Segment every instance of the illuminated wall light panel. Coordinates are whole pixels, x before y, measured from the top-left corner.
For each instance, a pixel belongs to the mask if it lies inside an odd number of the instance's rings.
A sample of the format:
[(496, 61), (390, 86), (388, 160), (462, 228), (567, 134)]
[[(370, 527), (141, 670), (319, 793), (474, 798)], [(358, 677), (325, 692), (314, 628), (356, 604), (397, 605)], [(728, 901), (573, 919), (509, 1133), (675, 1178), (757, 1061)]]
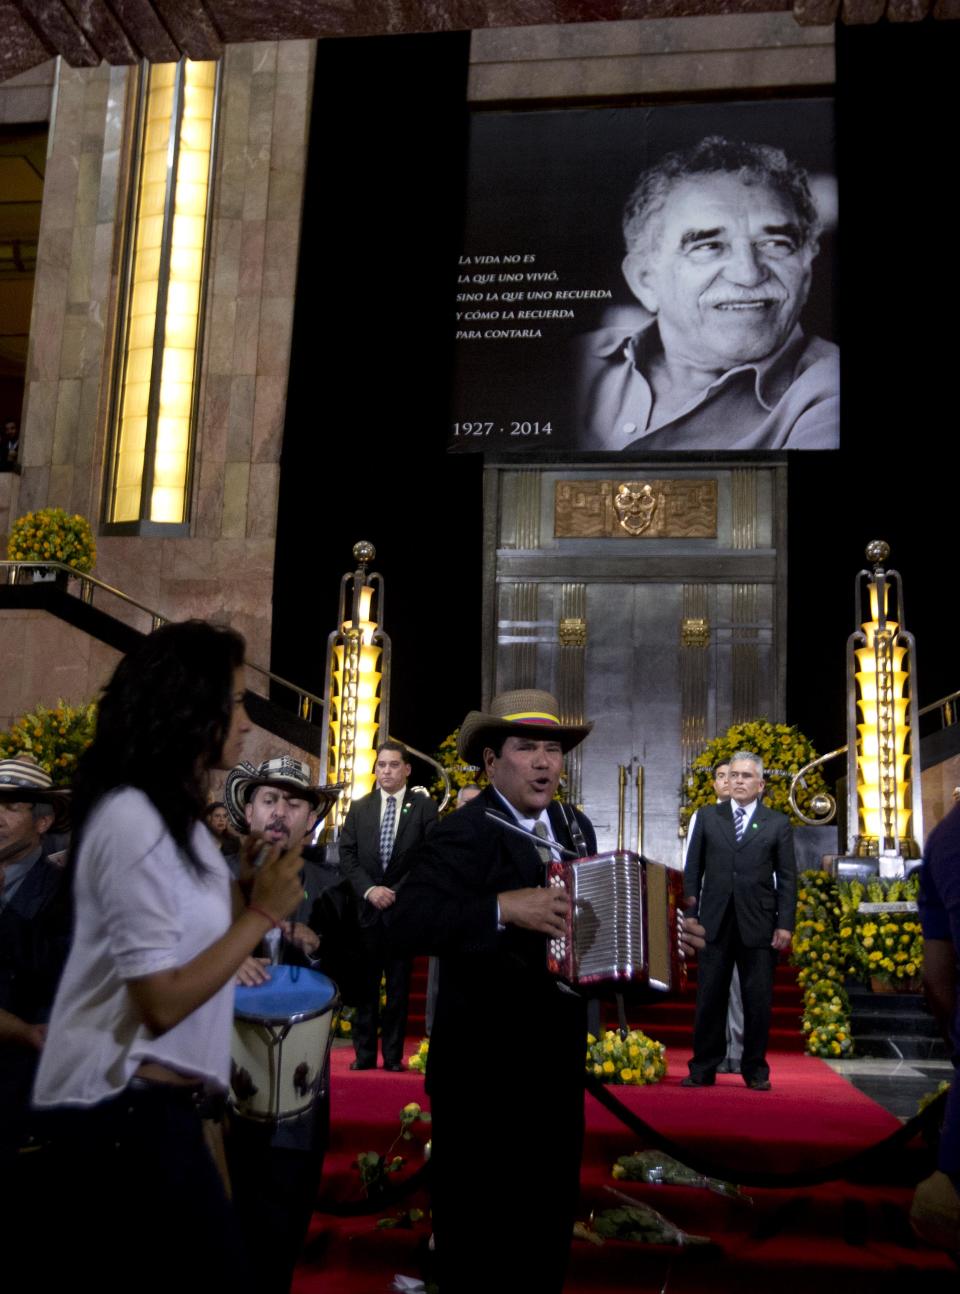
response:
[(112, 471), (106, 523), (177, 525), (187, 522), (191, 467), (219, 73), (218, 63), (183, 60), (179, 63), (145, 65), (140, 107), (142, 130), (126, 299), (126, 320), (118, 394)]

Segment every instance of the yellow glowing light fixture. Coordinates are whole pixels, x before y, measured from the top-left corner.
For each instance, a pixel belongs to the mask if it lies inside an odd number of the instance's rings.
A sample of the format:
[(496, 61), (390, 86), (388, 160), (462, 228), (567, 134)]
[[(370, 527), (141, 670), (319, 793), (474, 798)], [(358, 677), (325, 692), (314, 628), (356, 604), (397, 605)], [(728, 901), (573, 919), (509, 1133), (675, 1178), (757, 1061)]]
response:
[(140, 106), (142, 129), (126, 296), (126, 323), (118, 393), (113, 463), (106, 522), (180, 524), (187, 520), (208, 225), (219, 64), (182, 60), (178, 63), (145, 65)]
[[(918, 858), (922, 824), (919, 760), (914, 756), (914, 736), (917, 732), (915, 650), (914, 639), (904, 628), (902, 588), (899, 572), (882, 569), (890, 550), (882, 540), (870, 542), (865, 553), (874, 568), (860, 571), (855, 584), (856, 616), (860, 626), (848, 640), (848, 824), (851, 835), (850, 854), (879, 857), (881, 875), (902, 875), (904, 860)], [(862, 591), (866, 588), (869, 614), (862, 614)]]
[(353, 800), (373, 790), (376, 747), (388, 734), (390, 640), (381, 627), (383, 612), (383, 582), (380, 574), (366, 572), (376, 553), (372, 544), (361, 541), (352, 550), (358, 568), (342, 576), (338, 614), (338, 627), (328, 638), (324, 718), (324, 762), (327, 783), (344, 783), (346, 787), (331, 814), (333, 828), (338, 833)]

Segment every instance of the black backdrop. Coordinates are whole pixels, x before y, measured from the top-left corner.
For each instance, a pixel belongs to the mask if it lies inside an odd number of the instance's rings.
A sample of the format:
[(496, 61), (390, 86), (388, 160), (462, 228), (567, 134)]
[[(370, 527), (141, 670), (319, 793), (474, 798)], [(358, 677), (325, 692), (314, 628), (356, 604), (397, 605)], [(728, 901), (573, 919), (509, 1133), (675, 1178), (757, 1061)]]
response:
[[(394, 641), (392, 732), (430, 751), (480, 698), (481, 462), (444, 454), (452, 364), (452, 313), (462, 224), (468, 37), (456, 34), (320, 42), (280, 494), (273, 628), (273, 669), (322, 691), (325, 638), (335, 622), (338, 583), (356, 539), (372, 539), (387, 586), (386, 627)], [(953, 648), (957, 489), (953, 387), (957, 362), (958, 259), (952, 243), (959, 23), (930, 22), (837, 29), (838, 160), (841, 188), (838, 300), (843, 389), (842, 448), (837, 454), (795, 454), (790, 460), (788, 713), (824, 751), (844, 741), (844, 642), (853, 625), (852, 584), (869, 538), (886, 538), (905, 580), (907, 624), (917, 637), (922, 704), (960, 685), (960, 662)]]

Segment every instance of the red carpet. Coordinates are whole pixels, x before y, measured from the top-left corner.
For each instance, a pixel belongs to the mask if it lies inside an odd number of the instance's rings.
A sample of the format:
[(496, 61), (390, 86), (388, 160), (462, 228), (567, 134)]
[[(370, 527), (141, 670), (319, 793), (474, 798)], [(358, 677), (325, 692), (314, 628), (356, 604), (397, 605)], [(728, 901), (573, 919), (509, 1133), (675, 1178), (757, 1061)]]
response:
[[(647, 1249), (611, 1241), (602, 1248), (575, 1241), (567, 1292), (581, 1294), (612, 1290), (660, 1290), (669, 1273), (665, 1294), (693, 1294), (775, 1288), (777, 1294), (874, 1294), (923, 1288), (924, 1294), (954, 1294), (960, 1285), (956, 1266), (948, 1259), (917, 1245), (905, 1222), (912, 1181), (928, 1170), (924, 1156), (915, 1151), (900, 1156), (886, 1181), (832, 1183), (813, 1188), (752, 1191), (753, 1206), (687, 1188), (616, 1184), (692, 1232), (709, 1235), (716, 1243), (710, 1250)], [(877, 1142), (899, 1126), (893, 1117), (813, 1058), (792, 1054), (771, 1055), (772, 1092), (749, 1093), (737, 1077), (720, 1077), (714, 1089), (680, 1089), (689, 1053), (671, 1047), (668, 1079), (652, 1088), (613, 1090), (660, 1133), (690, 1148), (691, 1159), (704, 1154), (729, 1166), (730, 1174), (761, 1167), (787, 1172), (831, 1162)], [(388, 1290), (395, 1274), (420, 1275), (419, 1251), (430, 1231), (426, 1220), (412, 1230), (376, 1230), (376, 1217), (339, 1219), (320, 1211), (315, 1216), (304, 1259), (293, 1285), (294, 1294), (371, 1294)], [(386, 1151), (399, 1127), (398, 1112), (411, 1099), (425, 1104), (420, 1076), (348, 1071), (353, 1049), (339, 1046), (333, 1056), (332, 1134), (319, 1203), (362, 1198), (352, 1160), (361, 1150)], [(591, 1098), (587, 1098), (587, 1140), (582, 1173), (582, 1217), (613, 1203), (604, 1190), (615, 1157), (638, 1148), (634, 1137)], [(509, 1147), (497, 1146), (495, 1130), (478, 1125), (477, 1153), (509, 1155)], [(478, 1219), (477, 1244), (496, 1224), (494, 1200), (489, 1218)], [(550, 1189), (531, 1172), (531, 1189)], [(424, 1195), (403, 1203), (427, 1207)], [(423, 1162), (418, 1143), (411, 1167)], [(395, 1153), (410, 1153), (402, 1142)]]

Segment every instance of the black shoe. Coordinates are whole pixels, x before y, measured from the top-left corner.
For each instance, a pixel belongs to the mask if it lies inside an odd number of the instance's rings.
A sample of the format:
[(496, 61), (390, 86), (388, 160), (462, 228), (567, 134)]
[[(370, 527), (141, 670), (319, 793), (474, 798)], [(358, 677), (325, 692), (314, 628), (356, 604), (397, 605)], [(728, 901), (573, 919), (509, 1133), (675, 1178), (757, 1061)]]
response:
[(385, 1072), (400, 1073), (404, 1072), (405, 1068), (402, 1063), (391, 1062), (391, 1063), (384, 1062), (383, 1068)]
[(354, 1060), (350, 1065), (350, 1069), (354, 1071), (375, 1069), (375, 1062), (367, 1062), (358, 1060)]
[(767, 1091), (771, 1090), (771, 1084), (768, 1078), (754, 1078), (752, 1079), (744, 1079), (745, 1084), (750, 1090), (757, 1091)]
[(715, 1080), (713, 1075), (701, 1077), (697, 1077), (691, 1074), (681, 1080), (681, 1086), (686, 1087), (704, 1087), (714, 1085)]

